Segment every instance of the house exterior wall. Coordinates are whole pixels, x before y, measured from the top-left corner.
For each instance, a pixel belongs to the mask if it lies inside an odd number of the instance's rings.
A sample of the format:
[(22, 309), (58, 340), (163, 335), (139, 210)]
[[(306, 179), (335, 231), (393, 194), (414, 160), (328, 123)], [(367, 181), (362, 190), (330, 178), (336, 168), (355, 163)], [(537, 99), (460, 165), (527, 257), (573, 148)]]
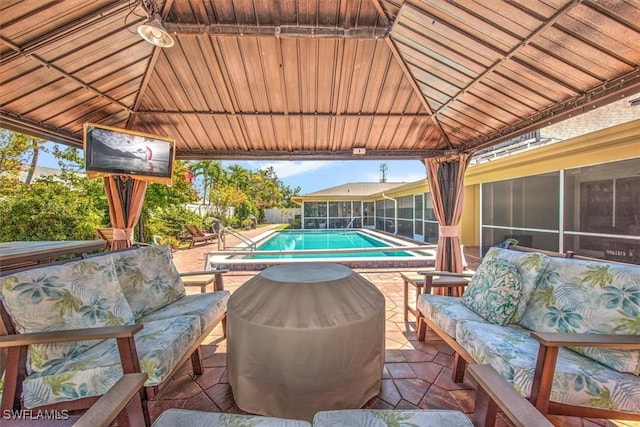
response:
[[(466, 199), (464, 217), (469, 224), (473, 221), (470, 217), (477, 213), (480, 223), (471, 239), (465, 229), (461, 230), (462, 244), (480, 246), (484, 249), (509, 235), (514, 235), (528, 245), (539, 248), (560, 251), (575, 250), (582, 254), (600, 257), (616, 251), (626, 253), (627, 259), (618, 260), (640, 262), (640, 164), (640, 119), (469, 168), (465, 176), (466, 194), (472, 193), (476, 195), (472, 205)], [(609, 200), (604, 204), (594, 201), (606, 196)], [(623, 250), (606, 248), (610, 245), (627, 248)], [(595, 213), (597, 209), (605, 209), (603, 217)], [(625, 197), (634, 199), (624, 203)], [(508, 197), (515, 199), (509, 204)], [(623, 209), (631, 210), (624, 214)], [(494, 193), (498, 199), (492, 199)]]
[[(571, 250), (584, 248), (589, 255), (600, 256), (605, 249), (602, 242), (623, 240), (632, 246), (637, 244), (640, 252), (640, 199), (630, 201), (629, 207), (616, 200), (608, 202), (613, 212), (609, 215), (613, 222), (610, 229), (585, 226), (585, 215), (589, 208), (585, 201), (590, 187), (599, 188), (619, 194), (619, 199), (640, 196), (640, 162), (640, 119), (626, 123), (469, 167), (465, 175), (465, 205), (460, 226), (461, 243), (466, 246), (489, 246), (505, 236), (516, 235), (527, 241), (533, 235), (533, 246), (553, 250)], [(425, 179), (362, 199), (375, 202), (375, 228), (421, 240), (420, 236), (427, 236), (433, 243), (435, 226), (432, 214), (428, 184)], [(409, 231), (406, 206), (409, 199), (418, 200), (422, 195), (423, 212), (414, 215), (414, 223), (422, 218), (423, 227), (413, 227), (413, 232)], [(623, 219), (624, 227), (615, 228), (615, 224), (622, 208), (633, 210)], [(395, 218), (395, 201), (398, 203), (399, 218)], [(491, 206), (487, 200), (493, 200), (499, 205)], [(308, 200), (302, 195), (303, 204)], [(488, 196), (492, 191), (493, 199)]]

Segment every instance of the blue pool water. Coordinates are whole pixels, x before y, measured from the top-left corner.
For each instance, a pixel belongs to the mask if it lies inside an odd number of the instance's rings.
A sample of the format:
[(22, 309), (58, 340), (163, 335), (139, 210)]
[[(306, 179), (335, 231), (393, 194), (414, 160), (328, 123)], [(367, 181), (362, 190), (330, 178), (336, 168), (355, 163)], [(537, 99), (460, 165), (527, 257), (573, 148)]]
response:
[[(283, 230), (275, 233), (267, 240), (257, 246), (256, 251), (299, 251), (324, 249), (325, 250), (355, 249), (385, 247), (392, 247), (389, 244), (357, 231), (327, 230), (291, 231)], [(394, 257), (411, 256), (411, 254), (401, 251), (377, 252), (355, 252), (341, 253), (337, 251), (328, 253), (314, 254), (304, 253), (289, 255), (253, 255), (245, 257), (252, 259), (297, 258), (333, 258)]]

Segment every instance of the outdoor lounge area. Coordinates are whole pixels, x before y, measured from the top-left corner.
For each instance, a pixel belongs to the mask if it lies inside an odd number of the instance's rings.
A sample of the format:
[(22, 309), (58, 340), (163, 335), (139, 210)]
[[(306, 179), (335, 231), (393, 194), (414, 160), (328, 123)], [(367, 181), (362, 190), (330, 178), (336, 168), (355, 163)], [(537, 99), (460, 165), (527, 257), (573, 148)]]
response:
[[(317, 402), (308, 399), (310, 408), (287, 408), (288, 397), (303, 397), (328, 382), (341, 390), (322, 389), (317, 400), (345, 409), (451, 409), (489, 421), (495, 408), (480, 404), (501, 390), (527, 394), (531, 369), (536, 371), (529, 402), (557, 427), (638, 426), (640, 358), (638, 266), (616, 268), (616, 260), (638, 261), (640, 181), (637, 174), (640, 151), (640, 3), (627, 0), (336, 0), (154, 0), (36, 1), (16, 0), (0, 5), (0, 126), (16, 146), (28, 139), (35, 170), (39, 144), (53, 143), (80, 150), (61, 155), (78, 159), (85, 180), (101, 179), (105, 192), (94, 220), (107, 230), (96, 246), (129, 252), (85, 254), (77, 246), (62, 264), (39, 266), (55, 258), (42, 254), (35, 234), (5, 240), (12, 266), (27, 266), (30, 270), (0, 273), (0, 365), (6, 365), (2, 397), (2, 416), (29, 427), (31, 420), (16, 419), (32, 408), (79, 411), (92, 407), (124, 375), (141, 388), (138, 422), (149, 426), (169, 410), (195, 410), (207, 413), (262, 413), (276, 406), (285, 416), (311, 418)], [(240, 209), (239, 184), (254, 187), (265, 197), (258, 210), (278, 204), (265, 180), (223, 182), (197, 176), (182, 161), (355, 161), (415, 160), (425, 167), (412, 183), (362, 193), (316, 194), (302, 201), (302, 229), (348, 228), (360, 216), (362, 226), (437, 246), (427, 265), (445, 274), (479, 269), (499, 242), (514, 236), (536, 248), (559, 251), (547, 278), (545, 266), (517, 297), (528, 317), (504, 328), (456, 318), (458, 310), (443, 323), (422, 304), (414, 269), (319, 267), (306, 276), (296, 258), (282, 271), (217, 271), (214, 280), (202, 272), (212, 241), (234, 248), (238, 234), (211, 234), (189, 229), (189, 248), (161, 247), (144, 235), (145, 203), (180, 179), (192, 198)], [(567, 120), (618, 102), (626, 109), (625, 119), (571, 135), (540, 138), (539, 129), (557, 124), (564, 132)], [(491, 150), (525, 144), (537, 132), (536, 143), (549, 144), (522, 160), (494, 161)], [(560, 364), (573, 376), (551, 375), (561, 347), (586, 346), (597, 334), (617, 335)], [(585, 407), (598, 406), (598, 412), (549, 414), (567, 390), (576, 391)], [(474, 363), (492, 363), (502, 380), (480, 391), (475, 371)], [(502, 312), (506, 306), (478, 295), (487, 313)], [(477, 275), (488, 290), (508, 274), (489, 278)], [(33, 230), (27, 223), (32, 210), (24, 209), (24, 219), (13, 229)], [(436, 290), (448, 303), (463, 292)], [(516, 368), (509, 364), (515, 352), (528, 362)], [(219, 209), (225, 219), (248, 210)], [(488, 159), (484, 167), (470, 167), (476, 155)], [(293, 375), (268, 376), (270, 365)], [(600, 256), (608, 262), (592, 265), (584, 256)], [(515, 281), (497, 291), (516, 295)], [(181, 413), (172, 411), (167, 424), (178, 425)], [(498, 414), (498, 426), (519, 425)], [(4, 188), (31, 188), (9, 179)], [(578, 278), (566, 263), (579, 259)], [(192, 271), (187, 290), (179, 275)], [(252, 220), (247, 235), (262, 232)], [(79, 189), (71, 182), (59, 191)], [(389, 425), (406, 423), (398, 415)], [(562, 396), (547, 398), (554, 387)], [(634, 378), (620, 382), (618, 372)], [(202, 195), (194, 182), (203, 179)], [(633, 421), (610, 419), (610, 413)], [(139, 239), (145, 247), (129, 248)]]
[[(384, 295), (386, 308), (385, 323), (385, 360), (380, 394), (368, 401), (364, 407), (372, 409), (455, 409), (471, 415), (477, 386), (468, 374), (463, 383), (455, 383), (452, 378), (454, 363), (454, 350), (433, 331), (427, 331), (427, 339), (419, 342), (416, 330), (415, 316), (410, 315), (408, 321), (404, 321), (403, 306), (403, 280), (399, 272), (371, 271), (360, 270), (361, 275), (372, 282)], [(172, 384), (148, 405), (152, 420), (168, 408), (179, 408), (213, 412), (244, 413), (235, 403), (227, 374), (227, 340), (222, 337), (222, 329), (219, 325), (204, 343), (202, 349), (204, 374), (193, 381), (188, 363), (178, 372)], [(602, 419), (585, 419), (574, 417), (549, 416), (555, 426), (577, 427), (616, 426), (636, 426), (636, 421), (610, 421)], [(204, 260), (205, 249), (181, 250), (174, 254), (175, 264), (182, 270), (197, 269)], [(236, 271), (224, 274), (225, 288), (232, 292), (257, 273)], [(477, 248), (466, 248), (466, 258), (472, 268), (478, 266)], [(512, 425), (499, 414), (497, 426)], [(413, 292), (409, 292), (410, 304), (414, 304)]]
[[(456, 361), (454, 349), (440, 334), (430, 330), (426, 332), (426, 341), (419, 336), (414, 315), (405, 320), (405, 292), (403, 275), (398, 270), (358, 270), (359, 276), (375, 285), (384, 298), (384, 365), (380, 378), (380, 389), (361, 407), (369, 409), (443, 409), (460, 411), (472, 417), (478, 386), (471, 375), (467, 375), (462, 382), (454, 382)], [(224, 321), (215, 326), (206, 337), (201, 338), (199, 375), (194, 376), (195, 368), (189, 360), (175, 369), (148, 403), (148, 413), (152, 422), (168, 409), (179, 409), (218, 413), (245, 414), (239, 407), (234, 397), (229, 374), (229, 343), (224, 334)], [(201, 270), (207, 251), (205, 245), (192, 248), (185, 248), (173, 253), (173, 262), (180, 272)], [(549, 419), (555, 426), (636, 426), (636, 421), (579, 418), (550, 415)], [(260, 273), (252, 271), (233, 271), (222, 274), (225, 292), (232, 294)], [(466, 256), (470, 267), (476, 269), (481, 260), (477, 256), (477, 248), (466, 248)], [(187, 293), (197, 300), (203, 290), (196, 286), (188, 289)], [(496, 425), (507, 426), (513, 425), (499, 413)], [(408, 303), (415, 308), (416, 300), (414, 292), (408, 292)], [(267, 382), (274, 385), (274, 393), (278, 392), (278, 384)], [(258, 229), (247, 233), (260, 233), (265, 230)], [(271, 347), (272, 351), (278, 351), (278, 345)]]

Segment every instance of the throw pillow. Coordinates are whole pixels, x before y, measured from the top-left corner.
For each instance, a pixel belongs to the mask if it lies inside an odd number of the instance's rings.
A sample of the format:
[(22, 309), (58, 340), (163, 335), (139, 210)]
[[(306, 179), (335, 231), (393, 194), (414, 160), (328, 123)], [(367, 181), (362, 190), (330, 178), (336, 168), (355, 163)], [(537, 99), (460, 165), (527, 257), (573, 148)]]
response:
[(478, 268), (461, 298), (461, 303), (491, 323), (502, 325), (508, 324), (517, 310), (519, 301), (522, 295), (521, 276), (516, 267), (507, 261), (499, 259), (485, 259)]

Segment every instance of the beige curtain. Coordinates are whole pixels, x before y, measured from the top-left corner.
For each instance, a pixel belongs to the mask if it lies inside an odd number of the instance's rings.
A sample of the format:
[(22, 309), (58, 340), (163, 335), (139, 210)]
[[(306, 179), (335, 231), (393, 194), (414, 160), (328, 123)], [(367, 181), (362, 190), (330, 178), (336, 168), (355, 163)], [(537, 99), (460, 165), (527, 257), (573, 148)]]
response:
[[(459, 153), (455, 155), (430, 158), (425, 158), (424, 162), (426, 167), (431, 197), (434, 208), (434, 212), (439, 224), (439, 235), (435, 265), (435, 270), (455, 272), (462, 272), (464, 260), (458, 234), (458, 227), (462, 213), (464, 190), (464, 174), (473, 153)], [(450, 293), (454, 296), (461, 296), (464, 288), (454, 288)], [(447, 293), (447, 288), (435, 288), (433, 293)]]
[(113, 230), (113, 240), (111, 243), (111, 250), (119, 249), (129, 247), (133, 244), (133, 230), (141, 214), (147, 183), (139, 180), (124, 176), (109, 176), (104, 178), (104, 182), (109, 208), (110, 219)]

